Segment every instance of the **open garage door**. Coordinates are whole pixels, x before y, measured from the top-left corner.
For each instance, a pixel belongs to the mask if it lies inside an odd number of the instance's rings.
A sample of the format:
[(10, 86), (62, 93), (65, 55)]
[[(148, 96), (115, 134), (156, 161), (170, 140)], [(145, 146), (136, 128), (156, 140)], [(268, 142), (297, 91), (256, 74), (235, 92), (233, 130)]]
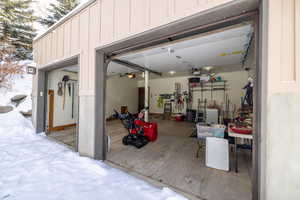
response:
[[(252, 142), (255, 137), (255, 101), (253, 102), (257, 85), (256, 70), (255, 29), (252, 21), (245, 22), (208, 32), (187, 37), (119, 55), (110, 58), (112, 62), (108, 65), (106, 97), (106, 130), (109, 137), (109, 152), (106, 157), (108, 161), (128, 171), (133, 171), (143, 176), (172, 187), (186, 194), (190, 194), (196, 198), (213, 199), (252, 199), (252, 175), (254, 170), (252, 166), (252, 152), (256, 150)], [(143, 125), (135, 123), (135, 119), (152, 123), (158, 125), (158, 137), (154, 141), (148, 138), (149, 142), (141, 148), (137, 148), (133, 145), (124, 145), (124, 137), (131, 134), (141, 134), (147, 137), (146, 129)], [(148, 90), (144, 94), (149, 101), (145, 100), (145, 107), (147, 111), (143, 115), (139, 115), (139, 88), (144, 88)], [(130, 116), (132, 126), (126, 127), (126, 115)], [(121, 119), (114, 114), (114, 109), (125, 117)]]
[(47, 71), (46, 74), (47, 84), (47, 90), (46, 123), (46, 129), (45, 131), (47, 136), (55, 141), (66, 145), (72, 149), (77, 151), (77, 140), (79, 105), (78, 90), (79, 82), (79, 78), (78, 74), (79, 70), (79, 65), (72, 65), (70, 66), (66, 66)]

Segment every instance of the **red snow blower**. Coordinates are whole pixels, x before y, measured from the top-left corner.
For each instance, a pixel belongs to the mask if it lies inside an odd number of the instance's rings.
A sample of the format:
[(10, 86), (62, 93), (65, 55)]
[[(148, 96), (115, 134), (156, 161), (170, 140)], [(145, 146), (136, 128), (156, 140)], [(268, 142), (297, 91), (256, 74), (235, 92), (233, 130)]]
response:
[(120, 114), (115, 110), (114, 109), (115, 115), (113, 116), (121, 120), (125, 128), (127, 129), (129, 134), (123, 138), (123, 144), (126, 145), (132, 145), (138, 148), (140, 148), (146, 145), (149, 141), (154, 142), (157, 138), (157, 123), (153, 123), (145, 122), (143, 121), (145, 110), (143, 110), (139, 113), (137, 118), (135, 118), (132, 114), (128, 112), (124, 114)]

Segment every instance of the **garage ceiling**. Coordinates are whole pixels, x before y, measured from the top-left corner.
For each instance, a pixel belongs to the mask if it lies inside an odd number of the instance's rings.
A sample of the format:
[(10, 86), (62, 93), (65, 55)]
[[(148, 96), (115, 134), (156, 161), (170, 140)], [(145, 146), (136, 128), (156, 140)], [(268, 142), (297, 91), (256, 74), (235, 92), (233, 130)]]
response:
[[(119, 58), (151, 69), (155, 71), (162, 72), (176, 71), (177, 72), (189, 71), (193, 68), (200, 68), (206, 66), (214, 66), (215, 70), (222, 67), (231, 66), (237, 66), (243, 62), (244, 54), (247, 50), (252, 33), (253, 32), (252, 25), (248, 24), (223, 31), (211, 34), (199, 36), (188, 40), (184, 40), (174, 43), (171, 42), (162, 46), (159, 46), (149, 49), (124, 55)], [(108, 69), (108, 75), (134, 72), (134, 70), (118, 64), (111, 62)]]

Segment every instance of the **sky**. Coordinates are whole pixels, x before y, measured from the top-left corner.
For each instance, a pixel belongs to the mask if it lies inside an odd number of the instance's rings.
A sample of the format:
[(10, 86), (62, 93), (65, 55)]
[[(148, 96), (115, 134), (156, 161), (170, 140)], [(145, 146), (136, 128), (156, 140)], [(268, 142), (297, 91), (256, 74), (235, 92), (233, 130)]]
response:
[[(57, 3), (57, 1), (55, 0), (35, 0), (35, 2), (32, 6), (35, 12), (35, 15), (39, 17), (46, 16), (47, 14), (47, 8), (49, 7), (50, 3)], [(35, 23), (34, 25), (38, 32), (38, 33), (43, 32), (46, 28), (42, 26), (38, 23)], [(82, 3), (87, 1), (89, 0), (79, 0), (81, 4)]]

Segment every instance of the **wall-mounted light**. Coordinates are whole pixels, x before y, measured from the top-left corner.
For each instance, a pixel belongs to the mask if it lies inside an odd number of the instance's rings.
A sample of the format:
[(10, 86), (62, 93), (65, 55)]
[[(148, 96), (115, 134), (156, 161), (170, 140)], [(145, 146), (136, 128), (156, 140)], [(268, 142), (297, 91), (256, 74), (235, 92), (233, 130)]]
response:
[(27, 66), (26, 70), (28, 75), (29, 74), (35, 75), (36, 73), (36, 67), (31, 66)]

